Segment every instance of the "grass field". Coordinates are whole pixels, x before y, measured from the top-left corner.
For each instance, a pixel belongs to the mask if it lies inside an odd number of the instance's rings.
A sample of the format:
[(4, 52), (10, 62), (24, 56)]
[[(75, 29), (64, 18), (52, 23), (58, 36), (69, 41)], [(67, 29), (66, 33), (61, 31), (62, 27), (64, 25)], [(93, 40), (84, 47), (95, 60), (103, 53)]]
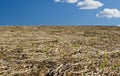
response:
[(0, 76), (120, 76), (120, 27), (100, 26), (10, 26), (1, 26), (0, 29)]

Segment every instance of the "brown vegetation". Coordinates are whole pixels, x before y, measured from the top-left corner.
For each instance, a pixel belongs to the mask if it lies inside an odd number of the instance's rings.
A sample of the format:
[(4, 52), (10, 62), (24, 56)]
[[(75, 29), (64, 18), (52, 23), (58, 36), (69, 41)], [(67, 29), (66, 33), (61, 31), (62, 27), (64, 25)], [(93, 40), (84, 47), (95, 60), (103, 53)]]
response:
[(0, 29), (0, 76), (120, 76), (120, 27), (108, 27), (102, 26), (104, 27), (97, 26), (91, 27), (93, 26), (17, 26), (5, 27), (1, 26)]

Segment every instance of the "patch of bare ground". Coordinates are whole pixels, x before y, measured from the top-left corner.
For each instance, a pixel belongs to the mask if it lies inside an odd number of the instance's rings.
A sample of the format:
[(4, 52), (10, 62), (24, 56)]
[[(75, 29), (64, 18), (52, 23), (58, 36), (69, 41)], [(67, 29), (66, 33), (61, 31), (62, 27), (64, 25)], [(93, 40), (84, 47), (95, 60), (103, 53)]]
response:
[(120, 76), (120, 27), (114, 27), (86, 26), (20, 26), (2, 27), (1, 25), (0, 30), (0, 76)]

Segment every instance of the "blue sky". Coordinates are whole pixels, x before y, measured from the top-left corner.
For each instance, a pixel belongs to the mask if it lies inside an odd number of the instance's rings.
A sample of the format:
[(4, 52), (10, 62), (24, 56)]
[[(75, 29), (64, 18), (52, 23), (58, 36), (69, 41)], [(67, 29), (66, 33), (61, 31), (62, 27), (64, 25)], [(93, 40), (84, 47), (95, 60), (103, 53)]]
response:
[(110, 0), (0, 0), (0, 25), (116, 25), (120, 24), (120, 0), (114, 0), (116, 1)]

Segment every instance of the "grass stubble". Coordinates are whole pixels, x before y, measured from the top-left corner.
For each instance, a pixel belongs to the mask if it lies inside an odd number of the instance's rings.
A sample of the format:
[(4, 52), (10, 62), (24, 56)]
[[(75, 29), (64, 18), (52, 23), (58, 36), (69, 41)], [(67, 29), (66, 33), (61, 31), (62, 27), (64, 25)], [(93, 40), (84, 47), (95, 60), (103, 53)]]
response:
[(0, 75), (3, 76), (120, 76), (120, 27), (104, 27), (97, 26), (91, 27), (93, 26), (20, 26), (2, 27), (1, 25), (0, 30)]

